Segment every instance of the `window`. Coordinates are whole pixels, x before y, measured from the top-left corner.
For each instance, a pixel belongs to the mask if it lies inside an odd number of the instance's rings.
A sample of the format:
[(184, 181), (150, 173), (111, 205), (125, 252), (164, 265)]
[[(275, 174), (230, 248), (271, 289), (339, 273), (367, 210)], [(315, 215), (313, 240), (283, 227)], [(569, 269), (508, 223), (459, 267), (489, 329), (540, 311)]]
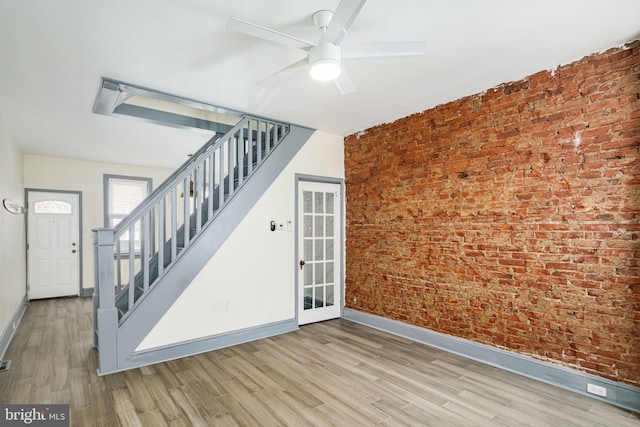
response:
[[(148, 178), (111, 175), (104, 175), (104, 197), (105, 227), (113, 228), (121, 221), (151, 193), (152, 180)], [(136, 253), (140, 252), (141, 245), (140, 236), (140, 223), (138, 222), (135, 229), (135, 240), (134, 245)], [(129, 234), (127, 231), (120, 240), (120, 250), (124, 253), (128, 252), (129, 244)]]
[(34, 208), (34, 214), (72, 214), (72, 204), (62, 201), (55, 201), (42, 201), (35, 203)]

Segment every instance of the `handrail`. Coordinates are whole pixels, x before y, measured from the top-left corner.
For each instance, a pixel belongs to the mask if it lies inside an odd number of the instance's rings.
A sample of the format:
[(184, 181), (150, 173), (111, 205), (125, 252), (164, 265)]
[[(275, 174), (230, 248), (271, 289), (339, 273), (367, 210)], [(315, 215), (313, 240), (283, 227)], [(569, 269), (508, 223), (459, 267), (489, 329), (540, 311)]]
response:
[[(245, 115), (231, 130), (221, 137), (215, 136), (208, 141), (163, 182), (159, 187), (115, 227), (97, 230), (101, 243), (97, 248), (101, 255), (96, 260), (96, 272), (100, 272), (101, 279), (97, 280), (95, 295), (96, 309), (106, 310), (117, 307), (119, 322), (123, 322), (128, 314), (153, 285), (161, 278), (182, 253), (201, 233), (265, 160), (290, 131), (290, 124)], [(110, 293), (110, 298), (103, 299), (106, 293)]]
[(223, 143), (227, 140), (226, 136), (235, 134), (249, 120), (256, 119), (245, 115), (228, 133), (222, 136), (215, 135), (191, 156), (142, 202), (135, 208), (119, 223), (114, 227), (116, 236), (121, 235), (139, 217), (141, 213), (146, 211), (166, 194), (166, 190), (176, 185), (192, 170), (189, 166), (198, 162), (200, 156), (211, 149), (215, 150)]

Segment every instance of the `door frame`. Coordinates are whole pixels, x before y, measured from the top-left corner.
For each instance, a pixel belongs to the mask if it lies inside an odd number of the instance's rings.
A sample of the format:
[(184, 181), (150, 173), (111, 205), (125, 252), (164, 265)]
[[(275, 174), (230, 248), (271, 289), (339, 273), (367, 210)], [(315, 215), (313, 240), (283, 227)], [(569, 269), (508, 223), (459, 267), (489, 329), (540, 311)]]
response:
[(299, 261), (301, 256), (300, 239), (300, 225), (298, 220), (300, 216), (299, 207), (299, 188), (301, 182), (336, 184), (340, 186), (338, 198), (340, 202), (339, 222), (338, 229), (340, 234), (339, 239), (339, 253), (338, 258), (339, 278), (341, 293), (339, 304), (340, 308), (340, 317), (342, 318), (344, 314), (345, 296), (345, 262), (344, 264), (346, 235), (345, 224), (346, 211), (345, 200), (345, 188), (344, 179), (324, 176), (311, 175), (296, 173), (295, 178), (295, 231), (294, 235), (295, 243), (295, 257), (293, 261), (295, 276), (295, 319), (299, 326), (299, 298), (300, 286)]
[[(29, 188), (25, 188), (25, 195), (24, 204), (27, 210), (31, 207), (28, 206), (29, 196), (29, 192), (70, 194), (74, 194), (78, 196), (78, 250), (80, 251), (80, 255), (78, 258), (78, 287), (79, 285), (78, 296), (82, 297), (92, 295), (93, 291), (85, 293), (83, 285), (83, 263), (84, 253), (82, 228), (83, 230), (82, 191), (51, 189)], [(28, 214), (25, 214), (25, 249), (26, 281), (25, 286), (27, 293), (27, 300), (30, 301), (29, 276), (29, 255), (28, 257), (29, 227)]]

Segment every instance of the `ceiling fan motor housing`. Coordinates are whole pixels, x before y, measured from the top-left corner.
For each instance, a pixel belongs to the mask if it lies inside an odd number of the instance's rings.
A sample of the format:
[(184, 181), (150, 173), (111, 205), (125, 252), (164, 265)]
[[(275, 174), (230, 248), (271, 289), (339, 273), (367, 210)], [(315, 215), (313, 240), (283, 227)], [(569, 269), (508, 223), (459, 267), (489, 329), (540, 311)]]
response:
[(311, 66), (310, 71), (312, 78), (322, 81), (327, 81), (332, 80), (338, 77), (341, 71), (341, 48), (334, 44), (324, 42), (312, 47), (309, 51), (309, 62)]

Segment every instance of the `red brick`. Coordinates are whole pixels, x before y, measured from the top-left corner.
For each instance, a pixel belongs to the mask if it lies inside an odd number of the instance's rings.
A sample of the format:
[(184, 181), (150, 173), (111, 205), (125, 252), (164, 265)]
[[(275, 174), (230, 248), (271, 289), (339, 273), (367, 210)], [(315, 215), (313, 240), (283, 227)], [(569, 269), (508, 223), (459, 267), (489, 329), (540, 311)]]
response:
[(640, 338), (635, 332), (640, 326), (640, 111), (638, 100), (639, 48), (612, 49), (557, 68), (553, 76), (548, 70), (381, 126), (345, 138), (346, 226), (346, 306), (529, 356), (632, 385), (640, 385)]

